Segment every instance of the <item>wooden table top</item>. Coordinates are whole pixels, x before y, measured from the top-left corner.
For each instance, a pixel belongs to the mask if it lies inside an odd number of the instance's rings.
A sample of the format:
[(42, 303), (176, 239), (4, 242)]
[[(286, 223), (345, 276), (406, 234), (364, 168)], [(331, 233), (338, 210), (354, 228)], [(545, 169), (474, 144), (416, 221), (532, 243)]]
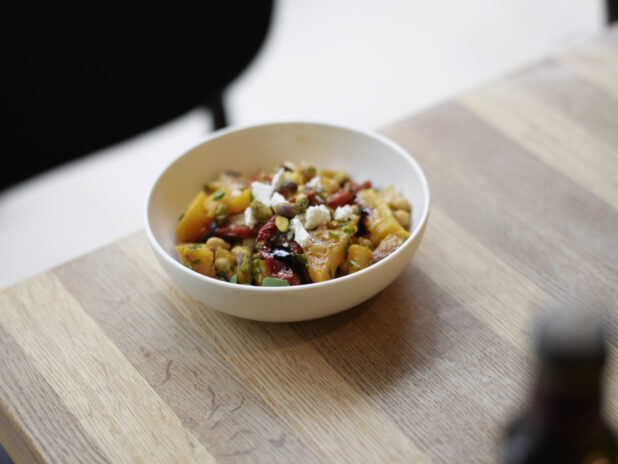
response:
[[(415, 155), (427, 174), (433, 199), (428, 227), (418, 253), (399, 278), (376, 297), (352, 310), (321, 320), (290, 324), (257, 323), (219, 314), (188, 298), (163, 274), (141, 232), (0, 292), (0, 441), (17, 462), (279, 463), (350, 462), (493, 462), (503, 427), (524, 402), (534, 363), (531, 344), (540, 309), (565, 295), (580, 304), (602, 307), (615, 335), (618, 321), (618, 30), (486, 85), (393, 126), (383, 131)], [(615, 426), (618, 418), (618, 370), (614, 337), (607, 372), (607, 413)]]

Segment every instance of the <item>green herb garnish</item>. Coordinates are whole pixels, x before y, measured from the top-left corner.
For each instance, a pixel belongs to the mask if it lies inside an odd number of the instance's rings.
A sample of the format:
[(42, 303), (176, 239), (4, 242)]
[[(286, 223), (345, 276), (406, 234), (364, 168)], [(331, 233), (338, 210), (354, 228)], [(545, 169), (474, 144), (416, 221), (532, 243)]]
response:
[(196, 260), (192, 260), (191, 263), (193, 265), (200, 264), (201, 262), (201, 260), (199, 259), (194, 259)]
[(192, 269), (192, 267), (190, 263), (188, 262), (184, 264), (186, 265), (185, 266), (190, 269)]
[(218, 200), (224, 197), (225, 193), (223, 190), (217, 190), (213, 195), (213, 199)]
[(289, 286), (289, 284), (286, 280), (270, 277), (265, 277), (262, 282), (262, 286), (271, 287), (282, 287)]
[(309, 167), (308, 169), (307, 167), (307, 172), (314, 174), (316, 173), (316, 169), (313, 167)]
[(252, 192), (252, 191), (249, 192), (250, 196), (250, 200), (251, 202), (254, 201), (254, 196)]
[(328, 235), (332, 238), (338, 239), (339, 237), (339, 235), (330, 231), (329, 230)]
[(348, 250), (350, 247), (352, 243), (351, 244), (351, 240), (348, 239), (348, 241), (345, 246), (344, 251), (344, 255), (346, 259), (348, 255)]
[(235, 274), (231, 277), (230, 282), (231, 283), (232, 283), (236, 284), (237, 282), (237, 275)]
[(189, 249), (195, 250), (201, 247), (200, 246), (199, 244), (191, 244), (193, 245), (189, 245)]
[(303, 263), (307, 265), (308, 263), (307, 259), (306, 254), (302, 253), (304, 254), (300, 254), (296, 255), (299, 260)]
[(180, 221), (184, 218), (185, 214), (184, 212), (180, 214), (178, 221)]
[(344, 233), (353, 235), (355, 233), (354, 229), (350, 228), (347, 228), (343, 229), (343, 231)]
[(329, 276), (332, 280), (333, 276), (331, 269), (329, 268), (328, 270)]
[(349, 225), (350, 223), (350, 221), (347, 221), (343, 223), (339, 226), (339, 228), (343, 228)]
[(406, 242), (409, 237), (410, 236), (407, 236), (402, 239), (402, 244)]
[(362, 269), (360, 265), (355, 262), (351, 260), (348, 260), (348, 264), (354, 267), (358, 270)]

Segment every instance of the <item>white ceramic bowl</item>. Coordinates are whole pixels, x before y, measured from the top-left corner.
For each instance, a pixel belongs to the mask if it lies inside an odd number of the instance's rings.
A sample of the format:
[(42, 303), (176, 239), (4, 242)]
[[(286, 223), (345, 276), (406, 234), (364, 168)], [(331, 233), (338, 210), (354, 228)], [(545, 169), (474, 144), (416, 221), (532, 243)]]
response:
[[(425, 228), (429, 209), (429, 191), (424, 173), (412, 156), (399, 146), (379, 134), (332, 124), (300, 122), (285, 122), (222, 130), (212, 134), (203, 142), (180, 156), (166, 168), (156, 180), (149, 194), (146, 208), (145, 229), (152, 248), (163, 268), (175, 282), (191, 296), (213, 309), (244, 318), (263, 321), (286, 322), (313, 319), (333, 314), (355, 306), (381, 291), (399, 275), (417, 250)], [(260, 287), (232, 284), (203, 276), (185, 267), (178, 261), (175, 250), (175, 227), (179, 216), (204, 184), (226, 170), (240, 171), (249, 174), (261, 169), (272, 171), (280, 161), (304, 162), (312, 162), (318, 169), (345, 170), (356, 182), (371, 180), (375, 187), (393, 186), (412, 203), (412, 235), (398, 250), (382, 261), (354, 274), (325, 282), (289, 287)]]

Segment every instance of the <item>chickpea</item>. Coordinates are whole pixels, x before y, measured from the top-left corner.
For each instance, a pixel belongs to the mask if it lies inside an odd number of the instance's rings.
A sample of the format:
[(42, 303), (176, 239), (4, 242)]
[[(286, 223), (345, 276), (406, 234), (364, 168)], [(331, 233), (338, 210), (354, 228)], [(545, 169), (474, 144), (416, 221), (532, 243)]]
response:
[(333, 177), (333, 180), (339, 185), (343, 185), (345, 181), (347, 181), (349, 178), (346, 172), (342, 171), (337, 171)]
[(222, 248), (226, 250), (230, 250), (230, 244), (229, 244), (224, 240), (218, 237), (211, 237), (206, 241), (206, 245), (214, 254), (217, 250), (217, 248)]
[(230, 268), (234, 268), (232, 267), (236, 265), (236, 256), (229, 251), (226, 250), (222, 248), (218, 248), (215, 253), (215, 263), (220, 259), (226, 259), (230, 264)]
[(222, 272), (227, 274), (231, 272), (232, 268), (230, 263), (228, 259), (226, 258), (219, 258), (215, 260), (215, 268), (217, 272)]
[(393, 199), (391, 206), (396, 210), (401, 210), (410, 211), (411, 209), (410, 204), (405, 198), (401, 196), (398, 196)]
[(336, 181), (331, 178), (325, 177), (321, 177), (321, 183), (326, 193), (331, 194), (339, 190), (339, 185)]
[(251, 283), (252, 277), (252, 257), (251, 250), (244, 246), (235, 246), (230, 252), (236, 257), (237, 267), (237, 283), (242, 284)]
[(255, 248), (256, 243), (256, 239), (254, 238), (246, 238), (242, 240), (242, 245), (250, 249), (251, 250)]
[(410, 213), (401, 209), (397, 210), (393, 213), (395, 217), (402, 227), (407, 228), (409, 224), (410, 220)]
[(368, 248), (373, 249), (373, 245), (370, 239), (362, 237), (359, 237), (358, 240), (358, 244), (361, 246), (370, 247)]

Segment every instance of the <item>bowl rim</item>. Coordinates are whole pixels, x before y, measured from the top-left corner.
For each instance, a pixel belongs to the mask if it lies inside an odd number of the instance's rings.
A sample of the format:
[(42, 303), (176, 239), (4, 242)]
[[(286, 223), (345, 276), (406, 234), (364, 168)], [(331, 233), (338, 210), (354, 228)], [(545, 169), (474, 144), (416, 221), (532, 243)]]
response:
[[(374, 130), (364, 129), (350, 125), (322, 121), (306, 120), (282, 120), (277, 121), (238, 125), (234, 125), (209, 133), (198, 142), (185, 149), (165, 166), (158, 174), (148, 190), (144, 213), (145, 232), (150, 243), (159, 255), (164, 257), (165, 261), (190, 277), (229, 290), (234, 286), (236, 290), (244, 292), (300, 292), (305, 290), (329, 287), (376, 271), (386, 265), (405, 249), (413, 246), (414, 240), (423, 229), (428, 218), (430, 206), (430, 192), (425, 174), (421, 167), (412, 154), (395, 142)], [(421, 186), (426, 199), (423, 203), (421, 217), (410, 233), (410, 237), (396, 250), (384, 259), (357, 272), (326, 281), (292, 286), (284, 286), (268, 287), (248, 285), (240, 285), (222, 281), (203, 275), (191, 270), (169, 255), (155, 237), (150, 226), (150, 218), (149, 211), (153, 193), (163, 176), (173, 165), (186, 156), (193, 150), (210, 141), (237, 132), (271, 126), (287, 126), (295, 125), (318, 126), (343, 130), (370, 137), (390, 147), (414, 169), (419, 174)]]

